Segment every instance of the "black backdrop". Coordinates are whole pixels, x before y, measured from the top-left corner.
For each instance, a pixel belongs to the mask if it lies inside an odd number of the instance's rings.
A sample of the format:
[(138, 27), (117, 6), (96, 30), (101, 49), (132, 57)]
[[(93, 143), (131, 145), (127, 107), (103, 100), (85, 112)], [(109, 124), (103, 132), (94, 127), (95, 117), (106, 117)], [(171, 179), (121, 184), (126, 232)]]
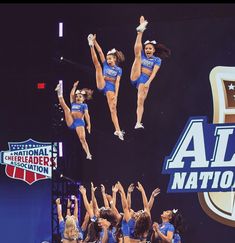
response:
[[(235, 19), (234, 15), (235, 5), (231, 4), (40, 4), (2, 5), (0, 9), (1, 45), (1, 94), (0, 99), (2, 114), (0, 121), (1, 133), (1, 150), (7, 150), (7, 141), (22, 141), (31, 137), (38, 141), (59, 140), (64, 142), (64, 159), (65, 167), (64, 174), (83, 183), (88, 189), (91, 181), (99, 186), (102, 182), (110, 193), (113, 184), (118, 180), (122, 182), (125, 188), (132, 182), (140, 181), (144, 186), (149, 197), (154, 187), (161, 187), (161, 192), (152, 211), (153, 219), (159, 222), (162, 209), (179, 208), (183, 213), (189, 226), (188, 230), (183, 237), (183, 242), (222, 242), (235, 236), (234, 229), (214, 221), (205, 214), (200, 206), (196, 193), (174, 194), (166, 194), (169, 177), (161, 174), (164, 157), (170, 154), (189, 116), (208, 116), (208, 123), (212, 122), (213, 113), (212, 96), (209, 81), (209, 73), (214, 66), (234, 66), (235, 60), (234, 29)], [(143, 39), (154, 39), (167, 45), (172, 51), (172, 56), (163, 62), (161, 69), (152, 83), (146, 103), (143, 121), (146, 129), (139, 131), (134, 130), (136, 102), (136, 89), (130, 85), (129, 76), (134, 56), (133, 47), (136, 35), (135, 29), (138, 24), (140, 15), (144, 15), (149, 23)], [(113, 129), (105, 97), (95, 88), (95, 74), (86, 38), (89, 33), (96, 33), (99, 41), (105, 52), (114, 47), (123, 51), (126, 57), (123, 69), (118, 102), (118, 111), (121, 128), (127, 133), (123, 142), (113, 135)], [(59, 79), (64, 79), (64, 97), (69, 102), (69, 93), (74, 80), (79, 79), (81, 87), (88, 87), (95, 90), (93, 99), (88, 103), (92, 124), (92, 134), (87, 137), (93, 157), (92, 161), (87, 160), (75, 133), (66, 128), (64, 123), (61, 128), (53, 128), (54, 109), (57, 99), (54, 88)], [(133, 208), (137, 209), (141, 207), (140, 196), (136, 190), (133, 194)], [(64, 38), (58, 39), (58, 24), (61, 20), (64, 24)], [(36, 84), (41, 81), (46, 82), (46, 90), (36, 90)], [(60, 55), (70, 61), (59, 62)]]

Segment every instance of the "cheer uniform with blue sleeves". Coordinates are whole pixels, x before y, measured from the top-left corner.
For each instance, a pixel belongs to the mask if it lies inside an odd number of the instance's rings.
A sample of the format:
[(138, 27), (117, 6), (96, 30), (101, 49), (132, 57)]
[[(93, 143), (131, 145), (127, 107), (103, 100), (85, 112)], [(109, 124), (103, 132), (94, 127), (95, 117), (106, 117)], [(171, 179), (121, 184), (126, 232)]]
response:
[[(81, 112), (83, 115), (85, 112), (85, 110), (88, 110), (88, 107), (86, 103), (77, 103), (73, 102), (72, 104), (71, 102), (71, 111), (74, 112)], [(74, 120), (72, 124), (69, 128), (72, 129), (76, 129), (76, 127), (81, 126), (85, 127), (85, 122), (83, 118), (78, 118), (74, 119)]]
[[(169, 231), (174, 233), (175, 229), (173, 225), (171, 223), (167, 222), (164, 223), (160, 224), (159, 223), (159, 228), (160, 232), (166, 236), (167, 236), (167, 232)], [(161, 239), (159, 236), (158, 239)]]
[[(116, 232), (116, 228), (114, 226), (112, 229), (108, 229), (108, 239), (107, 243), (116, 243), (117, 241), (115, 236)], [(102, 239), (104, 235), (104, 231), (102, 230), (100, 234), (100, 237), (102, 243)]]
[[(161, 61), (162, 61), (159, 57), (155, 56), (154, 55), (149, 58), (146, 56), (144, 51), (142, 51), (141, 54), (141, 67), (145, 68), (151, 71), (153, 71), (154, 66), (156, 65), (160, 67), (161, 65)], [(131, 82), (137, 89), (139, 85), (141, 83), (146, 83), (148, 81), (149, 77), (147, 74), (143, 73), (141, 73), (141, 75), (135, 80), (131, 80)]]
[(107, 80), (105, 80), (105, 81), (105, 85), (103, 89), (99, 89), (99, 90), (104, 92), (104, 95), (106, 95), (106, 92), (109, 91), (115, 92), (115, 84), (117, 77), (122, 75), (122, 68), (121, 68), (116, 65), (113, 66), (113, 67), (108, 64), (106, 60), (103, 63), (103, 73), (104, 79), (106, 77), (114, 79), (113, 81)]
[(175, 233), (173, 237), (173, 242), (171, 243), (177, 243), (181, 242), (181, 238), (179, 234), (177, 233)]
[(126, 236), (133, 239), (140, 239), (141, 241), (146, 239), (144, 238), (137, 238), (134, 233), (135, 231), (135, 226), (136, 222), (132, 217), (127, 223), (127, 221), (123, 219), (122, 222), (121, 228), (123, 236), (124, 237)]

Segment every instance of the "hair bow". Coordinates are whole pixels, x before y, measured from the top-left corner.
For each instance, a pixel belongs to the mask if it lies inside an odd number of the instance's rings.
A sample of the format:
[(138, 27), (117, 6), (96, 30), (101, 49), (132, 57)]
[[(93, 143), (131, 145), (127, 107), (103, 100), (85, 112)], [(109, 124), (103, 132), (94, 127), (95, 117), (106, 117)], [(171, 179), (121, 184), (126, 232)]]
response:
[(178, 212), (178, 209), (173, 209), (172, 211), (174, 214)]
[(75, 94), (80, 94), (85, 95), (87, 93), (83, 90), (76, 90)]
[(154, 44), (154, 45), (158, 43), (154, 40), (150, 41), (148, 40), (144, 42), (144, 45), (150, 44)]
[(108, 51), (107, 55), (114, 54), (116, 53), (116, 49), (114, 47), (112, 50)]

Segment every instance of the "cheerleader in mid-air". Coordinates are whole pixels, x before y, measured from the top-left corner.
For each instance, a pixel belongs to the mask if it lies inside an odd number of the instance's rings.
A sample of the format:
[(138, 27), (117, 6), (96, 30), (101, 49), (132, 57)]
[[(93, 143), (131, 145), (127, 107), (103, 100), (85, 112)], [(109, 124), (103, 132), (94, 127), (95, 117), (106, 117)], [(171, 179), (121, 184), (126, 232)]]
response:
[[(96, 35), (89, 34), (88, 39), (88, 43), (90, 47), (91, 54), (92, 60), (96, 70), (96, 83), (98, 90), (103, 91), (104, 95), (106, 95), (107, 101), (111, 115), (111, 117), (115, 130), (114, 135), (118, 136), (120, 140), (124, 140), (124, 132), (120, 129), (117, 112), (117, 102), (119, 89), (120, 81), (122, 74), (122, 69), (118, 65), (119, 63), (124, 61), (125, 58), (122, 52), (115, 49), (109, 50), (105, 58), (105, 56), (101, 48), (96, 39)], [(103, 65), (103, 70), (96, 54), (95, 47)]]
[(90, 152), (89, 147), (86, 140), (85, 127), (84, 129), (85, 125), (84, 116), (86, 121), (88, 133), (92, 132), (91, 131), (91, 126), (90, 117), (87, 104), (83, 102), (92, 98), (93, 91), (89, 89), (85, 88), (81, 89), (82, 90), (77, 89), (77, 84), (78, 86), (79, 81), (76, 81), (73, 86), (71, 90), (70, 95), (71, 111), (70, 109), (65, 102), (64, 98), (63, 97), (63, 92), (62, 81), (61, 83), (60, 81), (55, 90), (57, 91), (59, 102), (64, 111), (66, 124), (71, 129), (76, 130), (76, 132), (79, 138), (83, 148), (86, 153), (86, 158), (90, 160), (92, 159), (92, 156)]
[[(171, 51), (166, 47), (162, 44), (158, 43), (154, 40), (150, 41), (148, 40), (144, 42), (144, 49), (143, 51), (142, 39), (143, 33), (146, 28), (148, 22), (142, 15), (140, 18), (140, 25), (136, 28), (137, 32), (137, 35), (134, 47), (134, 51), (135, 57), (132, 67), (130, 76), (131, 82), (138, 90), (137, 97), (137, 111), (136, 109), (137, 119), (135, 129), (144, 128), (142, 122), (142, 118), (144, 110), (144, 103), (147, 97), (149, 89), (151, 83), (155, 77), (161, 65), (162, 59), (167, 57), (170, 55)], [(153, 55), (156, 53), (156, 56)]]

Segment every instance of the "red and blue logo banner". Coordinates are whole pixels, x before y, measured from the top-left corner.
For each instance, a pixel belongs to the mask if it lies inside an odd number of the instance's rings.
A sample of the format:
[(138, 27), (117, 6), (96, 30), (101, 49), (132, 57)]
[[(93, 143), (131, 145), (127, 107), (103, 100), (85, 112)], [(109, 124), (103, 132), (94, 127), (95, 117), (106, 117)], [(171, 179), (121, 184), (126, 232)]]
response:
[(5, 171), (7, 176), (11, 178), (24, 181), (30, 185), (37, 181), (45, 179), (52, 179), (52, 170), (57, 168), (57, 144), (50, 142), (38, 142), (32, 139), (28, 139), (28, 140), (20, 142), (8, 142), (9, 151), (2, 151), (0, 155), (0, 164), (5, 165)]

